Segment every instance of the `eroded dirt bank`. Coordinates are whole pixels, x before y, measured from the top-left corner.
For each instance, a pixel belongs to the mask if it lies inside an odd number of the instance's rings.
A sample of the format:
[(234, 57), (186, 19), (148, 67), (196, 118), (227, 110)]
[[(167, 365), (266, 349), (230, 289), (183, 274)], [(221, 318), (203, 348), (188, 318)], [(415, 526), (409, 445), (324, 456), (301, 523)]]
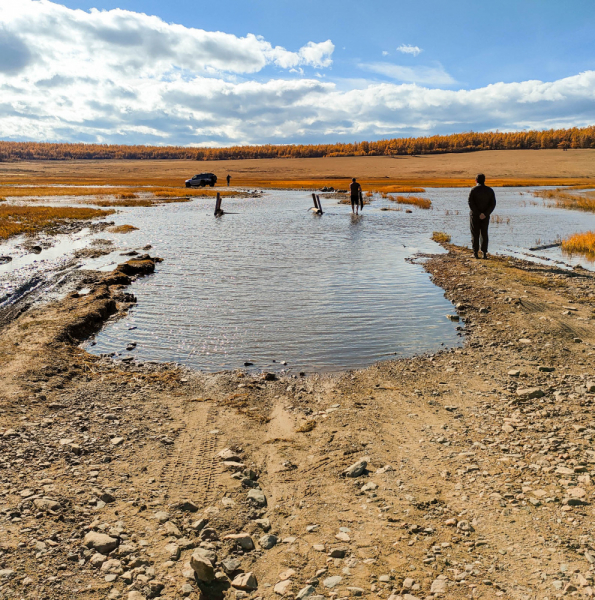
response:
[[(425, 266), (456, 305), (469, 333), (466, 347), (430, 356), (385, 363), (354, 373), (279, 380), (247, 377), (240, 372), (204, 375), (162, 365), (115, 364), (86, 354), (76, 343), (132, 300), (125, 292), (127, 278), (151, 269), (152, 261), (108, 275), (88, 275), (91, 293), (27, 312), (0, 331), (0, 598), (107, 598), (292, 597), (537, 598), (592, 594), (595, 553), (592, 473), (595, 463), (593, 404), (595, 377), (591, 366), (595, 342), (593, 274), (579, 269), (569, 272), (508, 259), (470, 260), (467, 252), (451, 246), (448, 254), (430, 258)], [(342, 477), (343, 470), (365, 459), (367, 468), (357, 477)]]

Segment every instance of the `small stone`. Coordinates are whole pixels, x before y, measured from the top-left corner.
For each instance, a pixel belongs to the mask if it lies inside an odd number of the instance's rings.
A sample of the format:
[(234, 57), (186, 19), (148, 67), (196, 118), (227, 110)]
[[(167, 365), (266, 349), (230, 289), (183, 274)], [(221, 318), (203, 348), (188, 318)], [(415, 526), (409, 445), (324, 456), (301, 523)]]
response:
[(115, 437), (110, 440), (110, 441), (112, 445), (117, 446), (121, 445), (124, 441), (124, 438), (122, 437)]
[(169, 560), (176, 561), (179, 559), (181, 550), (177, 543), (171, 543), (164, 546), (163, 550), (168, 559)]
[(329, 557), (334, 558), (340, 558), (340, 559), (344, 558), (347, 552), (348, 551), (344, 548), (335, 548), (330, 551)]
[(282, 596), (287, 594), (291, 589), (292, 585), (292, 581), (290, 579), (286, 579), (275, 584), (273, 591), (277, 594)]
[(186, 583), (181, 586), (180, 591), (181, 595), (185, 597), (191, 595), (194, 590), (193, 586), (188, 583)]
[(555, 367), (541, 365), (541, 366), (538, 367), (538, 371), (541, 372), (553, 372), (555, 371)]
[(351, 538), (350, 537), (347, 533), (343, 532), (340, 532), (334, 537), (340, 541), (349, 542)]
[(301, 589), (296, 596), (296, 600), (302, 600), (311, 596), (316, 591), (314, 587), (311, 585), (307, 585), (307, 586)]
[(326, 578), (323, 582), (324, 587), (331, 589), (335, 587), (337, 585), (342, 582), (342, 577), (337, 575)]
[(208, 519), (203, 518), (196, 521), (191, 525), (191, 529), (195, 530), (196, 532), (200, 532), (208, 523)]
[(164, 511), (160, 511), (155, 514), (156, 519), (161, 523), (164, 523), (170, 519), (170, 514)]
[(315, 551), (320, 552), (325, 552), (326, 548), (325, 548), (324, 544), (313, 544), (312, 547)]
[(228, 448), (226, 448), (217, 454), (218, 457), (223, 461), (241, 462), (242, 460), (240, 454)]
[(268, 534), (261, 537), (258, 542), (260, 547), (266, 550), (270, 549), (276, 545), (278, 540), (277, 536), (270, 534)]
[(279, 579), (283, 581), (289, 579), (295, 575), (296, 575), (296, 571), (295, 570), (290, 568), (285, 571), (281, 572), (279, 575)]
[(354, 587), (348, 587), (347, 590), (351, 596), (356, 597), (358, 597), (363, 596), (364, 592), (364, 588)]
[(128, 595), (128, 600), (146, 600), (145, 596), (139, 592), (137, 591), (130, 591)]
[(431, 593), (437, 595), (441, 595), (446, 593), (448, 588), (447, 581), (446, 579), (438, 578), (432, 582), (431, 589)]
[(229, 575), (239, 570), (240, 570), (241, 564), (240, 560), (234, 558), (228, 557), (221, 562), (222, 567), (225, 572)]
[(517, 369), (513, 369), (508, 371), (508, 375), (512, 377), (519, 377), (521, 373), (521, 371)]
[(102, 554), (108, 554), (118, 546), (118, 540), (104, 534), (93, 531), (89, 531), (86, 535), (83, 542), (86, 547), (90, 549), (93, 549)]
[(267, 501), (265, 496), (261, 489), (251, 489), (247, 495), (247, 499), (250, 504), (260, 507), (267, 505)]
[(271, 528), (271, 524), (269, 519), (267, 518), (263, 518), (265, 519), (258, 519), (254, 521), (263, 531), (268, 532)]
[(223, 539), (233, 541), (245, 551), (250, 551), (254, 549), (254, 543), (250, 535), (245, 533), (241, 533), (239, 534), (233, 534), (225, 536)]
[(50, 511), (55, 512), (61, 509), (61, 505), (56, 501), (49, 498), (43, 497), (45, 498), (37, 498), (32, 502), (39, 511)]
[(198, 580), (209, 583), (215, 579), (215, 572), (211, 561), (203, 557), (200, 553), (195, 551), (190, 558), (190, 565), (194, 571)]
[(174, 508), (185, 512), (190, 512), (194, 513), (198, 511), (199, 509), (197, 505), (191, 501), (187, 500), (185, 501), (179, 502), (178, 504), (174, 505)]
[(241, 574), (235, 577), (231, 584), (234, 588), (246, 591), (252, 591), (256, 590), (258, 586), (256, 576), (251, 572)]
[(353, 478), (361, 476), (365, 471), (368, 463), (366, 459), (361, 459), (343, 471), (343, 476)]
[(536, 387), (530, 388), (524, 388), (516, 390), (516, 395), (520, 397), (524, 397), (530, 399), (543, 397), (545, 394), (540, 388)]

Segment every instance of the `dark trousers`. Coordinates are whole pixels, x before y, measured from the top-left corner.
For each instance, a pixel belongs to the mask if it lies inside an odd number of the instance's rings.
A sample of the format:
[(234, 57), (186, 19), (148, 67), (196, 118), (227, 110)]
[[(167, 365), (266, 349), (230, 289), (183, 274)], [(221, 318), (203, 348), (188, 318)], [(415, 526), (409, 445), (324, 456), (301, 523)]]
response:
[(478, 215), (470, 214), (470, 225), (472, 240), (472, 245), (474, 253), (478, 252), (480, 248), (480, 238), (481, 240), (481, 249), (484, 254), (488, 252), (488, 230), (490, 218), (487, 215), (485, 219), (480, 219)]

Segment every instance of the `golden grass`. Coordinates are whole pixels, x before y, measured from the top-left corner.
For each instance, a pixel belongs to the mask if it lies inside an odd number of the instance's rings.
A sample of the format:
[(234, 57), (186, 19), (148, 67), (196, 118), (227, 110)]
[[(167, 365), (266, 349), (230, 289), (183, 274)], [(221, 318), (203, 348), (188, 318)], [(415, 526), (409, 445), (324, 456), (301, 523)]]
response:
[(108, 232), (115, 233), (130, 233), (130, 232), (138, 230), (138, 228), (134, 226), (125, 224), (125, 225), (114, 226), (107, 229)]
[(562, 241), (561, 246), (562, 251), (568, 255), (577, 254), (582, 254), (589, 260), (595, 260), (595, 232), (586, 232), (584, 233), (577, 233)]
[(595, 212), (595, 192), (577, 193), (572, 193), (567, 189), (556, 189), (554, 190), (546, 190), (533, 192), (534, 196), (554, 201), (556, 206), (563, 208), (591, 212)]
[(127, 192), (119, 195), (119, 198), (122, 199), (133, 199), (138, 197), (135, 193)]
[(426, 210), (431, 208), (432, 204), (430, 200), (425, 198), (412, 196), (398, 196), (394, 197), (389, 197), (389, 199), (398, 203), (401, 204), (413, 205)]
[(441, 243), (450, 243), (451, 239), (450, 235), (444, 232), (438, 231), (434, 231), (432, 234), (431, 239), (436, 242)]
[(0, 209), (0, 240), (22, 234), (31, 235), (42, 232), (49, 232), (72, 220), (85, 220), (111, 215), (115, 211), (110, 211), (81, 207), (62, 207), (2, 205)]

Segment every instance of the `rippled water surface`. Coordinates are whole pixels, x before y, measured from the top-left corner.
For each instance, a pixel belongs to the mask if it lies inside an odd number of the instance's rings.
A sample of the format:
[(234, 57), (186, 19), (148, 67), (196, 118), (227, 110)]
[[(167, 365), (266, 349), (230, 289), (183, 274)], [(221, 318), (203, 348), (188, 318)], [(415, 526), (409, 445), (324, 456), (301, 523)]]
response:
[(420, 265), (405, 262), (417, 249), (439, 250), (416, 220), (402, 218), (406, 213), (390, 213), (366, 207), (363, 217), (352, 217), (348, 208), (326, 199), (322, 218), (309, 213), (309, 196), (302, 192), (271, 192), (256, 200), (224, 200), (224, 209), (235, 213), (214, 219), (212, 199), (135, 211), (126, 218), (141, 229), (127, 237), (126, 242), (153, 243), (155, 254), (164, 258), (155, 275), (136, 282), (131, 288), (140, 301), (129, 317), (107, 326), (91, 349), (94, 353), (123, 352), (128, 342), (138, 342), (133, 354), (142, 359), (175, 361), (206, 370), (241, 367), (246, 362), (254, 362), (254, 368), (283, 368), (282, 361), (288, 362), (287, 368), (325, 371), (366, 366), (378, 360), (417, 353), (459, 343), (455, 326), (444, 317), (453, 308)]

